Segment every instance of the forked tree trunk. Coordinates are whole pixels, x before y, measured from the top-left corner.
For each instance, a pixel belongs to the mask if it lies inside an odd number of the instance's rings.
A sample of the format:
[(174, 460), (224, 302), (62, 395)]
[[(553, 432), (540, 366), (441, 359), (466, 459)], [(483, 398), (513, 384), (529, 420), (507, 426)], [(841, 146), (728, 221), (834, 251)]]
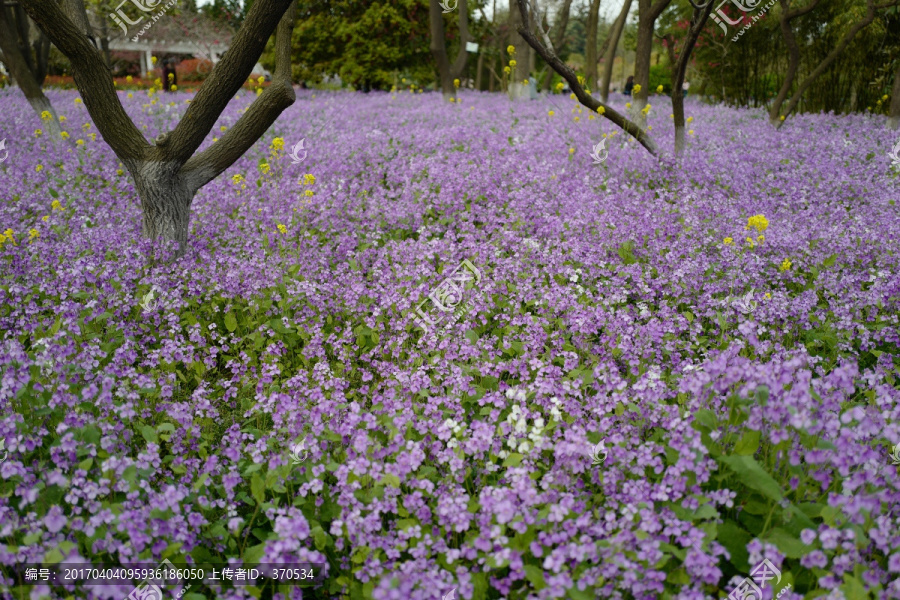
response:
[(892, 97), (889, 116), (889, 127), (895, 130), (900, 128), (900, 64), (898, 64), (897, 72), (895, 72), (892, 90)]
[(459, 12), (460, 42), (460, 47), (454, 63), (450, 64), (446, 48), (443, 18), (443, 8), (438, 0), (430, 0), (429, 5), (430, 27), (431, 40), (430, 49), (437, 65), (438, 73), (441, 84), (441, 88), (445, 101), (456, 97), (456, 91), (453, 80), (461, 76), (466, 66), (467, 56), (465, 45), (468, 40), (467, 11), (467, 5), (466, 0), (459, 0), (457, 7)]
[(190, 220), (190, 208), (196, 192), (175, 165), (158, 162), (150, 162), (140, 168), (134, 176), (136, 189), (140, 198), (142, 211), (142, 232), (144, 236), (154, 240), (159, 239), (177, 242), (180, 254), (187, 244)]
[(629, 12), (632, 4), (632, 0), (625, 0), (621, 11), (610, 32), (609, 45), (610, 51), (604, 67), (603, 77), (600, 86), (600, 93), (603, 104), (607, 102), (617, 48)]

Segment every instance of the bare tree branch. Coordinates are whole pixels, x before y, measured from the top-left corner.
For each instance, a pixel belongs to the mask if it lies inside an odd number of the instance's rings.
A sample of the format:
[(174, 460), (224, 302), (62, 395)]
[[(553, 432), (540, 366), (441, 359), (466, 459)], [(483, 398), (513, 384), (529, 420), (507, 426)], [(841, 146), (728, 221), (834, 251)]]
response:
[(69, 19), (54, 0), (21, 0), (25, 10), (63, 54), (69, 58), (72, 66), (73, 77), (82, 95), (84, 103), (104, 139), (132, 173), (136, 169), (150, 146), (125, 111), (116, 92), (111, 75), (99, 50), (90, 42), (85, 34)]
[(271, 84), (226, 134), (210, 148), (188, 160), (183, 169), (188, 186), (197, 190), (223, 172), (237, 160), (263, 135), (282, 112), (294, 103), (296, 96), (292, 85), (291, 64), (291, 41), (297, 2), (292, 2), (279, 23), (276, 34), (276, 69)]
[[(613, 109), (600, 102), (592, 96), (586, 93), (574, 71), (558, 58), (551, 48), (544, 46), (530, 30), (521, 24), (518, 29), (519, 34), (542, 58), (549, 65), (567, 81), (580, 103), (594, 112), (601, 106), (604, 110), (602, 116), (613, 122), (634, 138), (654, 156), (658, 156), (658, 149), (656, 143), (641, 129), (634, 123)], [(526, 0), (517, 0), (523, 23), (529, 22)], [(549, 41), (545, 35), (545, 41)]]
[(181, 165), (187, 162), (209, 133), (220, 115), (251, 73), (268, 40), (281, 20), (284, 13), (294, 0), (256, 0), (230, 46), (199, 90), (179, 123), (168, 137), (164, 158)]

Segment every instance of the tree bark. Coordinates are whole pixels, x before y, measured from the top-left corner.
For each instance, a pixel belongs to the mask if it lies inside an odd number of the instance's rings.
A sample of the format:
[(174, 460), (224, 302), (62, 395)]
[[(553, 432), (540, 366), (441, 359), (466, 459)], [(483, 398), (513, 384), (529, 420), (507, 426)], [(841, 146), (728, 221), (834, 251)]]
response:
[(469, 34), (468, 25), (467, 0), (458, 0), (458, 23), (460, 38), (459, 43), (459, 47), (456, 58), (450, 67), (451, 79), (461, 78), (465, 72), (468, 59), (468, 53), (466, 50), (466, 43), (471, 39)]
[(479, 52), (476, 69), (476, 74), (475, 89), (479, 91), (481, 90), (482, 75), (483, 67), (484, 52), (483, 50)]
[[(684, 94), (682, 89), (688, 64), (692, 53), (700, 34), (712, 11), (714, 0), (706, 0), (705, 4), (692, 4), (694, 8), (689, 28), (680, 53), (677, 58), (676, 67), (671, 94), (675, 132), (675, 153), (678, 157), (683, 154), (685, 146)], [(674, 40), (671, 40), (669, 45), (674, 47)]]
[(621, 11), (617, 19), (614, 24), (609, 38), (610, 42), (609, 46), (611, 50), (607, 61), (604, 66), (603, 78), (600, 85), (600, 93), (603, 104), (607, 102), (616, 53), (621, 35), (633, 0), (625, 0)]
[[(29, 66), (29, 62), (23, 54), (17, 41), (16, 29), (11, 21), (12, 12), (0, 4), (0, 51), (13, 79), (20, 88), (28, 103), (39, 117), (46, 111), (52, 116), (45, 122), (53, 141), (60, 140), (61, 130), (58, 116), (49, 99), (45, 96), (33, 70)], [(35, 61), (31, 61), (32, 65), (37, 68)], [(22, 13), (22, 17), (27, 19), (26, 15)]]
[[(817, 77), (827, 69), (846, 48), (855, 36), (874, 21), (876, 10), (897, 5), (900, 0), (891, 0), (885, 3), (876, 5), (873, 0), (867, 0), (866, 16), (851, 27), (833, 50), (819, 64), (799, 86), (797, 90), (791, 98), (784, 113), (785, 117), (791, 114), (798, 105), (803, 94)], [(779, 130), (785, 121), (780, 121), (777, 126)]]
[(596, 90), (597, 84), (597, 44), (600, 0), (590, 0), (587, 22), (586, 35), (585, 70), (585, 80), (588, 89)]
[(646, 115), (642, 109), (646, 106), (649, 93), (649, 80), (650, 64), (656, 19), (669, 4), (671, 0), (658, 0), (651, 5), (651, 0), (638, 0), (639, 17), (634, 75), (634, 83), (640, 86), (640, 91), (632, 94), (632, 110), (637, 123), (643, 130), (646, 126)]
[[(295, 0), (255, 0), (228, 50), (195, 96), (182, 119), (172, 132), (160, 134), (152, 145), (148, 143), (122, 107), (101, 53), (53, 0), (21, 0), (30, 16), (72, 63), (73, 77), (88, 110), (102, 136), (132, 175), (142, 205), (142, 230), (150, 239), (178, 242), (177, 257), (185, 254), (188, 237), (191, 201), (198, 190), (225, 170), (246, 152), (268, 129), (281, 112), (295, 101), (290, 62)], [(248, 77), (276, 27), (276, 69), (272, 82), (217, 143), (198, 154), (194, 154), (209, 133), (221, 113)]]
[(794, 19), (811, 12), (821, 0), (812, 0), (807, 6), (790, 11), (790, 0), (779, 0), (782, 10), (780, 21), (780, 26), (783, 38), (788, 49), (788, 66), (783, 83), (769, 111), (769, 117), (770, 123), (774, 124), (778, 122), (782, 105), (787, 97), (799, 67), (800, 59), (800, 50), (793, 32), (790, 22)]
[(898, 63), (898, 67), (895, 73), (892, 89), (892, 97), (889, 116), (889, 127), (895, 130), (900, 128), (900, 63)]
[(445, 44), (444, 35), (443, 15), (442, 8), (438, 0), (430, 0), (429, 6), (430, 14), (430, 27), (431, 39), (430, 50), (435, 60), (441, 85), (441, 89), (444, 99), (448, 100), (455, 97), (455, 90), (452, 79), (450, 69), (450, 65)]
[(522, 82), (529, 77), (530, 67), (532, 63), (531, 48), (520, 34), (520, 28), (524, 27), (530, 32), (534, 27), (534, 18), (528, 13), (523, 14), (515, 9), (514, 0), (510, 0), (510, 21), (509, 44), (516, 48), (516, 67), (509, 74), (508, 91), (512, 99), (528, 97), (529, 93), (528, 86)]

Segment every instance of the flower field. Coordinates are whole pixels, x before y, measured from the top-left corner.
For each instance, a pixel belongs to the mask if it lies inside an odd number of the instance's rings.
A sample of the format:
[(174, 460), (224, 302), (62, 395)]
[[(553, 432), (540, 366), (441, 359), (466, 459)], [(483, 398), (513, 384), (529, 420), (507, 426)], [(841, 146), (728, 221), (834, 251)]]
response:
[[(592, 148), (616, 129), (563, 95), (512, 103), (504, 96), (460, 92), (460, 103), (444, 103), (439, 94), (331, 93), (302, 90), (264, 138), (194, 199), (188, 253), (174, 262), (141, 235), (141, 211), (132, 182), (98, 134), (75, 90), (49, 90), (69, 139), (52, 140), (22, 96), (0, 89), (1, 131), (9, 156), (0, 166), (0, 433), (8, 457), (0, 464), (0, 588), (8, 598), (124, 598), (132, 586), (21, 585), (12, 568), (25, 563), (320, 563), (324, 584), (313, 586), (218, 585), (186, 591), (182, 599), (317, 598), (440, 599), (452, 591), (462, 599), (722, 599), (765, 558), (781, 571), (763, 590), (764, 598), (900, 599), (900, 469), (890, 458), (900, 438), (900, 172), (886, 156), (896, 138), (879, 116), (796, 115), (776, 132), (762, 112), (687, 102), (688, 147), (681, 163), (673, 158), (669, 99), (651, 97), (648, 125), (665, 153), (660, 161), (618, 132), (605, 140), (606, 160), (591, 160)], [(470, 308), (445, 327), (423, 332), (414, 312), (464, 259), (479, 272), (462, 293)], [(148, 140), (175, 127), (193, 93), (149, 94), (136, 90), (118, 95)], [(203, 147), (235, 123), (257, 94), (241, 90)], [(289, 152), (303, 138), (307, 156), (296, 165)]]

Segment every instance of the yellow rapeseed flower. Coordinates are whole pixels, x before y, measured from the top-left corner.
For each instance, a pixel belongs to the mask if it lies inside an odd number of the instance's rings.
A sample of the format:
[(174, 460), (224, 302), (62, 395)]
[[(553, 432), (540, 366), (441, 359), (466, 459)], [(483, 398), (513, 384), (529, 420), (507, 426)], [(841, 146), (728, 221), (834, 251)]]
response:
[(241, 184), (244, 180), (244, 176), (240, 174), (236, 174), (232, 176), (232, 180), (234, 184)]
[(789, 259), (785, 258), (781, 264), (779, 268), (782, 272), (786, 271), (790, 269), (792, 265), (791, 261)]
[(747, 236), (746, 240), (751, 249), (752, 248), (755, 247), (756, 244), (752, 238), (748, 237)]
[(575, 150), (574, 148), (570, 148), (569, 151), (569, 155), (574, 154)]
[(117, 169), (116, 174), (120, 176), (124, 174), (124, 171), (121, 169)]
[(663, 85), (658, 85), (656, 92), (660, 94), (663, 93)]
[(304, 194), (309, 197), (313, 196), (314, 194), (313, 190), (305, 190)]
[(570, 95), (570, 98), (574, 100), (578, 98), (577, 97), (575, 93), (573, 91)]
[(507, 52), (511, 55), (515, 53), (515, 48), (513, 45), (509, 45), (507, 48)]
[(257, 82), (260, 86), (261, 85), (265, 82), (265, 78), (264, 76), (260, 76), (257, 80)]
[(47, 121), (45, 120), (49, 120), (53, 117), (52, 116), (50, 112), (45, 110), (46, 111), (42, 111), (41, 115), (41, 119)]
[(35, 171), (39, 173), (40, 172), (43, 170), (43, 165), (38, 164), (35, 168)]
[(303, 176), (303, 184), (306, 185), (312, 185), (316, 183), (316, 179), (314, 175), (308, 173)]
[(261, 163), (259, 166), (260, 171), (264, 174), (268, 174), (270, 171), (270, 165), (267, 163)]
[(688, 117), (686, 121), (688, 123), (689, 123), (693, 122), (694, 118), (692, 117)]
[(39, 236), (39, 233), (37, 229), (33, 228), (29, 230), (29, 241), (30, 241)]
[(272, 140), (271, 148), (276, 151), (281, 151), (284, 147), (284, 139), (280, 137), (277, 137)]
[(597, 113), (602, 115), (603, 114), (605, 113), (605, 107), (603, 106), (599, 106), (596, 110)]
[(170, 89), (173, 91), (177, 91), (178, 87), (177, 85), (172, 85)]
[(460, 80), (458, 79), (454, 79), (453, 82), (455, 88), (458, 88), (460, 85)]
[(785, 116), (783, 114), (780, 118), (781, 121), (784, 121), (785, 120)]
[(35, 137), (39, 137), (42, 136), (43, 133), (41, 129), (36, 129), (34, 133)]
[(42, 221), (44, 222), (48, 222), (49, 220), (49, 215), (46, 215), (42, 217)]
[(286, 234), (287, 230), (286, 226), (282, 224), (278, 223), (277, 226), (278, 231), (283, 234)]
[(131, 75), (127, 75), (129, 76), (126, 76), (126, 82), (130, 84), (131, 83), (133, 82), (133, 78)]
[(157, 63), (158, 59), (158, 57), (154, 56), (152, 56), (151, 59), (153, 65), (155, 65)]
[(84, 141), (83, 139), (78, 139), (77, 141), (76, 139), (76, 144), (80, 146), (83, 146), (85, 142)]
[(629, 102), (630, 103), (626, 103), (626, 108), (629, 109), (631, 108), (631, 103)]
[(639, 93), (641, 90), (642, 89), (640, 84), (635, 84), (633, 88), (633, 93)]
[(693, 136), (694, 134), (694, 129), (693, 131), (692, 129), (688, 131), (688, 134)]
[(723, 244), (727, 246), (733, 244), (733, 238), (729, 237), (725, 237), (723, 240)]
[(763, 214), (759, 214), (748, 218), (748, 222), (745, 228), (747, 230), (754, 228), (760, 233), (767, 229), (769, 223)]
[(508, 75), (509, 73), (510, 75), (511, 71), (510, 67), (506, 66), (504, 68), (504, 73)]
[(69, 139), (70, 136), (69, 136), (68, 132), (63, 131), (62, 133), (61, 131), (61, 137), (64, 139)]
[(552, 117), (553, 115), (554, 117), (555, 112), (553, 110), (549, 110), (551, 111), (548, 111), (548, 115)]
[(509, 65), (511, 68), (515, 68), (517, 65), (517, 61), (514, 59), (513, 59), (509, 61)]
[(67, 119), (65, 116), (60, 116), (59, 118), (59, 122), (61, 123), (65, 123)]
[(765, 236), (763, 235), (759, 235), (757, 238), (757, 240), (760, 244), (764, 242), (765, 240)]
[(51, 210), (60, 210), (60, 211), (64, 210), (63, 206), (61, 204), (58, 200), (53, 200), (51, 204)]
[(560, 82), (556, 84), (556, 90), (560, 92), (564, 89), (564, 84), (561, 82)]
[(74, 104), (81, 104), (82, 102), (82, 100), (81, 99), (76, 97), (74, 100)]
[(771, 293), (766, 293), (764, 298), (768, 300), (772, 298)]

